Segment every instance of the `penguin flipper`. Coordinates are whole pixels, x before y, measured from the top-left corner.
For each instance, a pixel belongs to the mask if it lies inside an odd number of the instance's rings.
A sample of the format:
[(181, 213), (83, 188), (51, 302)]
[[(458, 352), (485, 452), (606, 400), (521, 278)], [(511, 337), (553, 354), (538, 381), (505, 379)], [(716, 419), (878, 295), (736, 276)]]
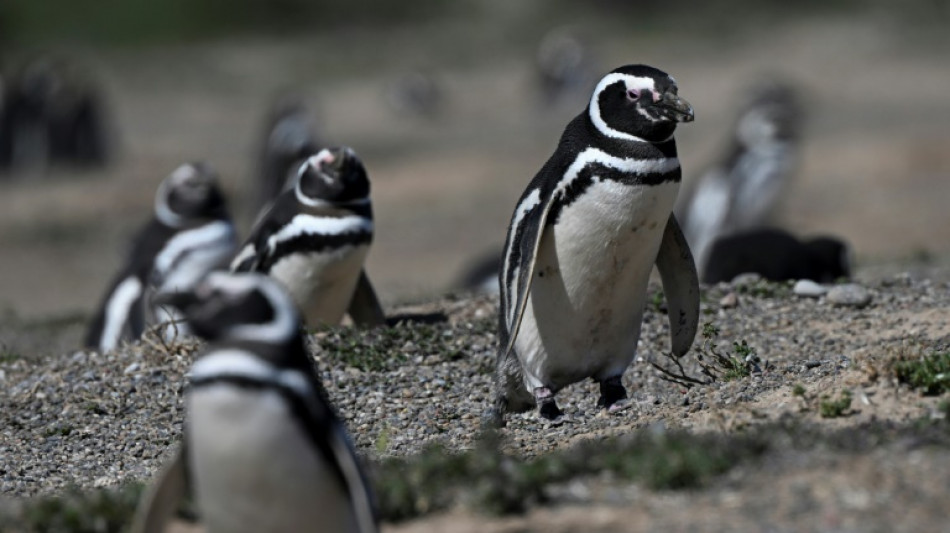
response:
[(255, 271), (258, 258), (255, 247), (253, 242), (249, 242), (242, 247), (231, 263), (229, 268), (231, 272), (250, 272)]
[[(522, 198), (517, 207), (509, 241), (506, 245), (500, 281), (505, 313), (502, 317), (508, 334), (506, 346), (499, 354), (500, 360), (505, 360), (511, 352), (525, 312), (532, 282), (538, 253), (550, 211), (554, 203), (554, 191), (549, 190), (542, 201), (543, 190), (539, 188), (532, 190)], [(535, 218), (530, 216), (540, 208), (540, 215)]]
[(361, 269), (347, 312), (355, 324), (361, 326), (373, 327), (385, 324), (386, 317), (372, 285), (364, 269)]
[(670, 323), (672, 351), (676, 357), (680, 357), (688, 351), (695, 337), (698, 327), (700, 304), (700, 293), (696, 267), (689, 246), (677, 221), (675, 215), (671, 214), (666, 225), (656, 262), (661, 278), (668, 305), (668, 315)]
[(188, 478), (185, 447), (184, 443), (170, 462), (165, 465), (155, 481), (144, 493), (135, 514), (132, 527), (130, 533), (163, 533), (188, 491)]

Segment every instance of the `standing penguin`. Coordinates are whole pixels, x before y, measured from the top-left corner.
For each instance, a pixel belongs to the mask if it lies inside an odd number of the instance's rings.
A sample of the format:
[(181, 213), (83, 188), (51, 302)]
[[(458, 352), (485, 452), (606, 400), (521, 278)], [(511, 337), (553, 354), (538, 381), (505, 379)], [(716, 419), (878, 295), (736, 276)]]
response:
[(658, 266), (669, 305), (673, 353), (679, 357), (687, 352), (695, 336), (699, 310), (699, 291), (695, 267), (688, 247), (672, 211), (682, 175), (673, 136), (677, 124), (694, 120), (693, 108), (677, 94), (676, 80), (656, 68), (631, 64), (612, 71), (598, 82), (587, 109), (568, 124), (555, 152), (530, 183), (517, 204), (509, 226), (501, 274), (500, 336), (493, 421), (502, 424), (504, 411), (523, 411), (537, 404), (541, 418), (554, 423), (563, 417), (554, 397), (561, 388), (589, 377), (600, 383), (599, 405), (611, 411), (619, 409), (627, 395), (620, 378), (636, 354), (649, 277), (654, 263)]
[(771, 81), (754, 89), (748, 101), (739, 113), (729, 144), (720, 161), (700, 176), (691, 194), (677, 209), (684, 233), (694, 254), (699, 273), (704, 273), (714, 244), (718, 238), (763, 227), (772, 215), (796, 168), (801, 142), (800, 136), (801, 106), (793, 89), (789, 85)]
[(304, 312), (307, 324), (337, 324), (347, 312), (356, 324), (379, 325), (385, 322), (384, 314), (363, 267), (373, 235), (373, 215), (369, 196), (370, 184), (363, 164), (350, 148), (323, 149), (300, 166), (292, 189), (281, 193), (259, 220), (247, 242), (231, 263), (231, 270), (237, 272), (259, 272), (267, 274), (281, 282)]
[(308, 355), (295, 304), (278, 283), (263, 275), (212, 272), (191, 291), (159, 294), (158, 299), (181, 310), (193, 331), (210, 343), (191, 368), (185, 400), (186, 413), (182, 448), (141, 502), (132, 531), (139, 533), (160, 533), (187, 492), (193, 492), (200, 518), (210, 532), (234, 533), (324, 531), (342, 533), (372, 533), (378, 530), (372, 494), (345, 428), (332, 409)]
[(120, 341), (138, 338), (144, 331), (147, 324), (175, 318), (162, 309), (151, 307), (148, 302), (150, 291), (187, 290), (212, 269), (221, 266), (234, 254), (237, 247), (236, 232), (227, 211), (225, 200), (217, 184), (217, 175), (209, 165), (199, 163), (181, 165), (160, 184), (155, 197), (154, 218), (138, 233), (126, 264), (116, 277), (102, 301), (85, 338), (85, 347), (106, 351), (115, 348)]

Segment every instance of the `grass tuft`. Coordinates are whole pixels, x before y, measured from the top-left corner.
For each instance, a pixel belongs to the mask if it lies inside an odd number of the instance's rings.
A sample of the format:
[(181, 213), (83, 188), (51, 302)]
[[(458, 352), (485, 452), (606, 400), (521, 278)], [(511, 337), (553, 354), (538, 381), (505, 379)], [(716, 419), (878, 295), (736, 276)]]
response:
[(916, 389), (920, 389), (925, 395), (939, 395), (950, 391), (950, 352), (934, 352), (929, 354), (925, 354), (909, 359), (901, 358), (894, 362), (893, 370), (899, 382), (907, 384)]
[(847, 415), (852, 403), (852, 396), (850, 390), (844, 390), (837, 399), (832, 399), (828, 396), (823, 396), (819, 406), (819, 413), (822, 418), (835, 418), (842, 417)]

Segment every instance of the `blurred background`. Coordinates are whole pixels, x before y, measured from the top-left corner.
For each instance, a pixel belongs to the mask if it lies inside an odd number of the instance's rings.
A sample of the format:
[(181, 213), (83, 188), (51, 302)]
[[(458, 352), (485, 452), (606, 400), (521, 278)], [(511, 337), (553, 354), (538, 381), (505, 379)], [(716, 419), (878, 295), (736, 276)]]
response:
[[(32, 149), (27, 132), (0, 168), (0, 344), (7, 350), (57, 350), (41, 342), (23, 343), (23, 332), (41, 326), (78, 324), (76, 336), (126, 255), (132, 235), (150, 217), (156, 185), (181, 162), (203, 159), (218, 168), (234, 214), (245, 235), (256, 210), (261, 141), (274, 103), (292, 96), (304, 104), (316, 136), (327, 145), (350, 145), (362, 156), (371, 177), (377, 229), (367, 268), (385, 304), (418, 301), (453, 289), (460, 275), (478, 259), (501, 249), (510, 213), (521, 191), (551, 153), (567, 121), (585, 108), (594, 81), (605, 72), (626, 63), (648, 63), (671, 73), (696, 111), (696, 122), (680, 127), (677, 139), (684, 170), (684, 196), (730, 146), (737, 115), (756, 83), (778, 80), (792, 88), (800, 104), (800, 148), (780, 198), (770, 210), (770, 223), (798, 235), (834, 234), (852, 244), (857, 273), (944, 268), (950, 247), (950, 3), (946, 0), (846, 0), (783, 2), (776, 0), (668, 1), (481, 0), (389, 2), (366, 0), (2, 0), (0, 8), (0, 99), (20, 90), (63, 94), (75, 142)], [(54, 69), (56, 80), (29, 86), (30, 70)]]

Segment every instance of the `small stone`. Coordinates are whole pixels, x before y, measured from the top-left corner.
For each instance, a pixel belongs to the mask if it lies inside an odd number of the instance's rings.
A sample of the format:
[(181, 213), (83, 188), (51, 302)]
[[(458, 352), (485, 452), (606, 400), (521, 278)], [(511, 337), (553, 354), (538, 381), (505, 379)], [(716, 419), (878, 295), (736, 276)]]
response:
[(734, 278), (731, 282), (732, 285), (737, 287), (742, 286), (747, 286), (755, 284), (763, 279), (760, 274), (749, 272), (751, 273), (746, 273), (740, 274)]
[(798, 296), (813, 298), (817, 298), (824, 295), (829, 291), (826, 287), (811, 280), (803, 279), (796, 282), (793, 288), (793, 293)]
[(869, 291), (860, 285), (854, 284), (845, 284), (836, 286), (830, 289), (827, 294), (827, 300), (834, 305), (863, 308), (871, 302), (872, 297)]
[(738, 295), (734, 292), (730, 292), (721, 298), (719, 303), (722, 308), (735, 308), (738, 304)]

